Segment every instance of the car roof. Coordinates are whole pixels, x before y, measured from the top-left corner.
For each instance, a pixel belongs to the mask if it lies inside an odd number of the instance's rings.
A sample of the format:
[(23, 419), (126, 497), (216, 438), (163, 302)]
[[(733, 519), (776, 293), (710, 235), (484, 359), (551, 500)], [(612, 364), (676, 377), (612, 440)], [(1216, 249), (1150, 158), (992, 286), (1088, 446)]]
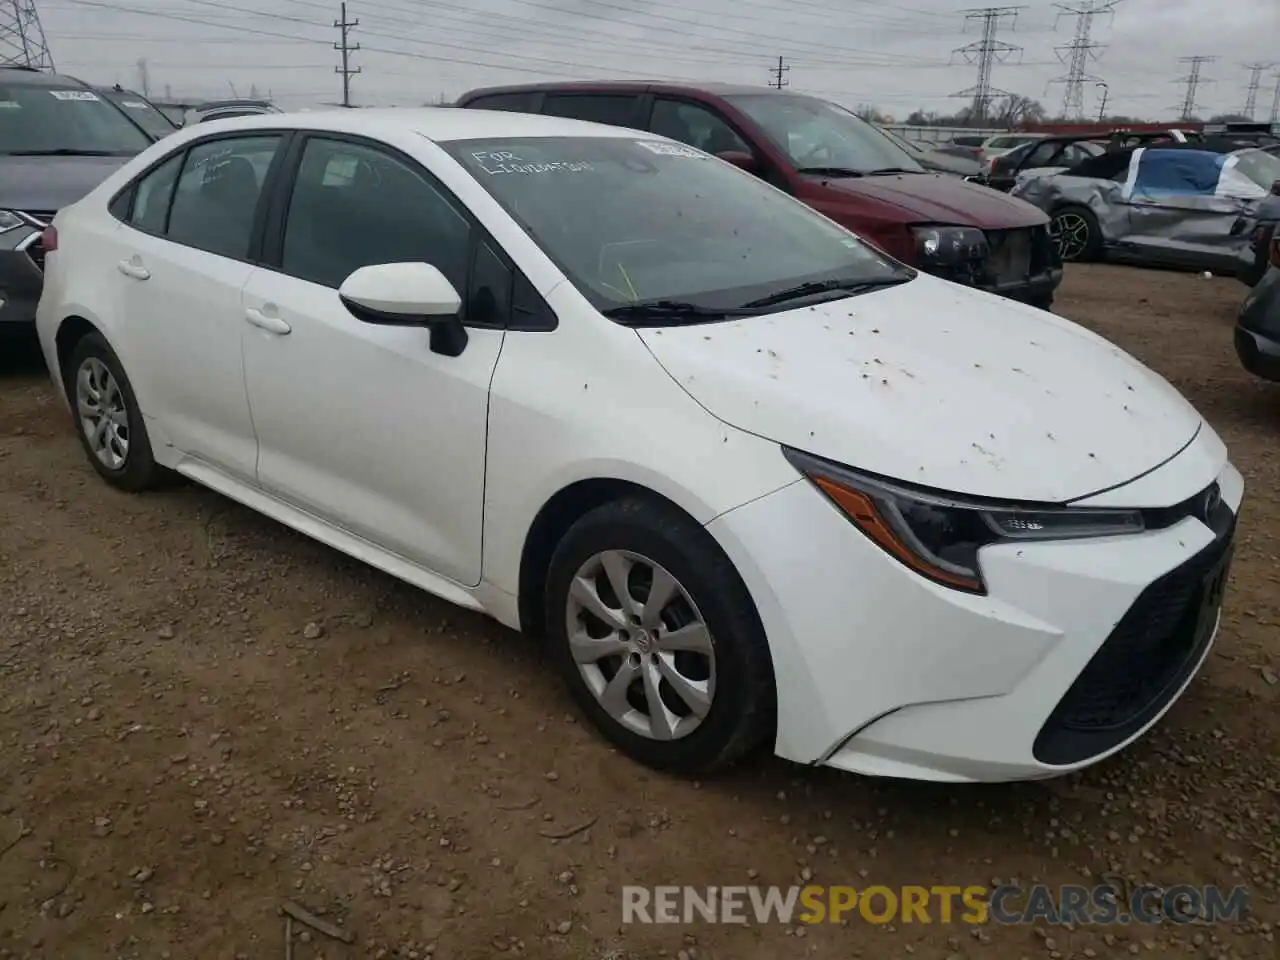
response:
[(716, 96), (759, 94), (782, 96), (811, 96), (799, 91), (779, 90), (766, 86), (714, 82), (698, 83), (684, 83), (656, 80), (651, 81), (636, 80), (632, 81), (554, 81), (475, 88), (458, 97), (459, 102), (482, 96), (511, 93), (547, 92), (593, 93), (659, 93), (710, 94)]
[(15, 84), (56, 87), (65, 87), (72, 85), (88, 88), (88, 84), (76, 78), (70, 76), (50, 73), (23, 66), (11, 65), (0, 65), (0, 76), (5, 84)]
[(445, 107), (379, 108), (339, 109), (310, 112), (259, 114), (217, 120), (183, 129), (193, 138), (224, 131), (263, 129), (313, 129), (376, 137), (414, 132), (431, 141), (444, 142), (469, 139), (566, 136), (623, 138), (636, 136), (636, 132), (619, 127), (557, 117)]

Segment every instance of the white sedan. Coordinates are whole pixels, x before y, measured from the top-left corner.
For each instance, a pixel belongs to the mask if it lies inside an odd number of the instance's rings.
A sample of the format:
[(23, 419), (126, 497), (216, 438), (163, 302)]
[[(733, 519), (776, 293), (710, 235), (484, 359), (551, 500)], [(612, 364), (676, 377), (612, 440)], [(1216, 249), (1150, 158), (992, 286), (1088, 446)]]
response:
[(153, 146), (56, 218), (45, 238), (48, 270), (37, 322), (44, 352), (93, 468), (110, 484), (135, 492), (174, 471), (441, 597), (547, 639), (552, 661), (593, 723), (625, 752), (652, 766), (707, 771), (766, 744), (784, 758), (869, 774), (960, 781), (1042, 778), (1081, 768), (1126, 746), (1154, 724), (1191, 681), (1214, 638), (1243, 484), (1217, 435), (1169, 384), (1099, 337), (1054, 315), (913, 272), (771, 185), (690, 147), (625, 129), (509, 113), (438, 109), (270, 115), (196, 125)]

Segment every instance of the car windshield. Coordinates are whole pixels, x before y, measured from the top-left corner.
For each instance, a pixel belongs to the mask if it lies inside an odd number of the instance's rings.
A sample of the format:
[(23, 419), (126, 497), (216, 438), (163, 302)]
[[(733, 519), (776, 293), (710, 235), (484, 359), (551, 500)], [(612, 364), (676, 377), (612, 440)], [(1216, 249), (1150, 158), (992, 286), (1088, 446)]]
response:
[(126, 113), (129, 118), (143, 128), (145, 132), (157, 139), (162, 138), (175, 131), (177, 127), (168, 117), (141, 96), (127, 91), (112, 91), (102, 91), (104, 96)]
[(54, 155), (58, 154), (133, 155), (145, 149), (152, 141), (118, 109), (105, 101), (96, 92), (68, 83), (65, 87), (39, 83), (4, 83), (0, 79), (0, 155)]
[(1258, 186), (1269, 191), (1275, 182), (1280, 179), (1280, 158), (1262, 149), (1248, 149), (1236, 154), (1236, 168)]
[(753, 176), (696, 149), (665, 140), (622, 137), (545, 137), (454, 141), (442, 144), (530, 235), (592, 304), (602, 312), (646, 304), (693, 306), (706, 311), (739, 309), (806, 284), (853, 287), (906, 281), (913, 272), (872, 249), (840, 227)]
[(847, 171), (854, 175), (890, 171), (926, 172), (914, 157), (882, 132), (844, 108), (817, 98), (785, 94), (729, 95), (728, 101), (749, 116), (789, 158), (798, 170), (812, 169), (824, 172)]

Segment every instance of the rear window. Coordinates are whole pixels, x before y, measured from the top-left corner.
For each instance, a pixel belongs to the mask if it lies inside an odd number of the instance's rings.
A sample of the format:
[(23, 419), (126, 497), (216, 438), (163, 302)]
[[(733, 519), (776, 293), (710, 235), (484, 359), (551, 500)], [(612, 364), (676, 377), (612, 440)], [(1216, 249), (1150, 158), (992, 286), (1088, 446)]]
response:
[(598, 309), (675, 299), (713, 308), (731, 308), (809, 280), (836, 279), (864, 282), (902, 276), (902, 268), (801, 203), (727, 163), (691, 147), (639, 134), (633, 137), (557, 137), (468, 140), (441, 144), (508, 212)]
[(0, 155), (133, 155), (145, 149), (152, 141), (116, 107), (107, 102), (96, 92), (69, 83), (64, 86), (22, 83), (5, 84), (0, 76)]

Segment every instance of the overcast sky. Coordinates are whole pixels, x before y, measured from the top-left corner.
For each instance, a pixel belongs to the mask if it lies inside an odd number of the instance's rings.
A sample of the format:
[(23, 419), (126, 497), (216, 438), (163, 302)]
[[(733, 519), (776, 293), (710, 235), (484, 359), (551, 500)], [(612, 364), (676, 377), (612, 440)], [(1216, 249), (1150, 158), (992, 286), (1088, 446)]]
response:
[[(787, 59), (791, 88), (820, 94), (852, 107), (868, 102), (902, 119), (915, 108), (951, 112), (964, 102), (949, 96), (973, 85), (977, 70), (952, 49), (978, 39), (981, 24), (965, 22), (963, 11), (976, 0), (909, 0), (909, 5), (867, 0), (349, 0), (347, 16), (361, 20), (351, 38), (364, 46), (352, 59), (364, 72), (353, 80), (353, 99), (362, 105), (416, 104), (483, 85), (560, 78), (718, 80), (765, 83), (779, 54)], [(288, 107), (314, 105), (340, 97), (340, 78), (335, 75), (338, 3), (324, 0), (37, 0), (57, 67), (92, 82), (116, 82), (140, 88), (139, 58), (145, 58), (152, 95), (245, 96), (252, 86)], [(1207, 55), (1219, 58), (1206, 66), (1197, 102), (1201, 115), (1241, 110), (1250, 78), (1245, 63), (1280, 59), (1280, 0), (1118, 0), (1114, 14), (1095, 17), (1091, 39), (1106, 45), (1089, 71), (1109, 84), (1108, 112), (1173, 119), (1186, 89), (1175, 81), (1188, 70), (1180, 57)], [(1024, 48), (993, 69), (993, 86), (1041, 100), (1053, 114), (1062, 107), (1063, 86), (1050, 82), (1067, 71), (1053, 48), (1071, 42), (1077, 22), (1048, 2), (1029, 0), (1016, 17), (1003, 20), (999, 38)], [(1257, 119), (1269, 119), (1279, 64), (1264, 73), (1257, 101)], [(1090, 81), (1085, 90), (1085, 110), (1096, 114), (1102, 89)]]

